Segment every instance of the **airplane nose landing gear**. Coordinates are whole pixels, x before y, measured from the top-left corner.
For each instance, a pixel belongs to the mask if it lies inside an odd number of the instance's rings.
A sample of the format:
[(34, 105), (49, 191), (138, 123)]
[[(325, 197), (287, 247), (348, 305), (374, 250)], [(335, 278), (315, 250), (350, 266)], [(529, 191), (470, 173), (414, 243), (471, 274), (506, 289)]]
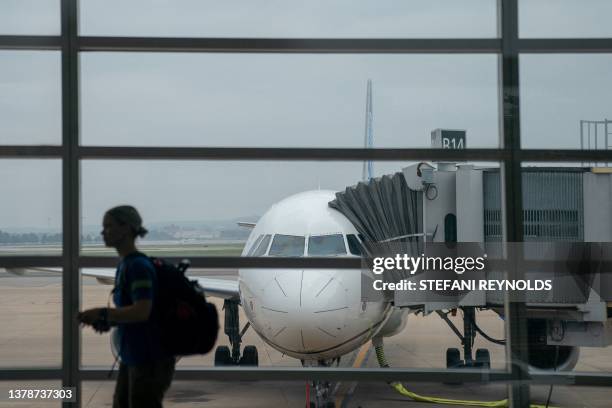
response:
[(229, 346), (217, 346), (215, 353), (215, 366), (233, 365), (250, 366), (258, 366), (258, 352), (256, 347), (252, 345), (245, 346), (241, 357), (240, 349), (243, 336), (251, 325), (248, 322), (241, 331), (239, 324), (239, 301), (235, 299), (224, 299), (224, 306), (225, 316), (224, 333), (228, 336), (231, 347), (231, 352)]
[[(313, 380), (311, 384), (311, 389), (314, 390), (314, 402), (311, 401), (308, 408), (334, 408), (335, 404), (333, 400), (332, 383), (328, 381)], [(320, 360), (316, 362), (318, 367), (330, 367), (335, 361), (339, 363), (339, 359), (335, 359), (333, 360)], [(302, 365), (306, 367), (314, 363), (302, 360)]]

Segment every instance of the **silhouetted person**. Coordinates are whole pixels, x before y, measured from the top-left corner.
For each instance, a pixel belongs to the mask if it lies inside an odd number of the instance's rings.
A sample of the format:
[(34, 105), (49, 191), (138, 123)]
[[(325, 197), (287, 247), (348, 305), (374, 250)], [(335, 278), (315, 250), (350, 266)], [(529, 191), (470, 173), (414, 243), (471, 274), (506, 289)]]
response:
[(92, 326), (98, 332), (105, 332), (113, 325), (117, 325), (117, 339), (116, 344), (120, 360), (120, 366), (113, 401), (113, 408), (152, 408), (161, 407), (164, 394), (170, 386), (174, 372), (175, 358), (165, 354), (160, 343), (159, 328), (150, 317), (157, 287), (155, 268), (149, 258), (137, 250), (135, 243), (136, 237), (144, 237), (148, 231), (142, 226), (142, 219), (134, 207), (125, 205), (112, 208), (104, 215), (102, 235), (106, 246), (115, 248), (121, 259), (116, 271), (113, 293), (114, 308), (94, 308), (79, 313), (78, 318), (81, 323)]

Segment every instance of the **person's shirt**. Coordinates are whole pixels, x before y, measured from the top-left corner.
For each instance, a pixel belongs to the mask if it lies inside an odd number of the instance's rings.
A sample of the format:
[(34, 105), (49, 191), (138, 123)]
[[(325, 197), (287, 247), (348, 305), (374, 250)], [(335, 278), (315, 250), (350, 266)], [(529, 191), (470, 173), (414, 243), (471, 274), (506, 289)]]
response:
[[(139, 253), (134, 253), (124, 257), (116, 269), (115, 286), (113, 297), (114, 302), (117, 307), (129, 306), (140, 300), (151, 300), (154, 305), (157, 286), (155, 267), (146, 255)], [(166, 357), (161, 348), (159, 327), (150, 319), (144, 322), (126, 323), (118, 324), (117, 333), (117, 349), (122, 362), (128, 365), (138, 365), (154, 361)]]

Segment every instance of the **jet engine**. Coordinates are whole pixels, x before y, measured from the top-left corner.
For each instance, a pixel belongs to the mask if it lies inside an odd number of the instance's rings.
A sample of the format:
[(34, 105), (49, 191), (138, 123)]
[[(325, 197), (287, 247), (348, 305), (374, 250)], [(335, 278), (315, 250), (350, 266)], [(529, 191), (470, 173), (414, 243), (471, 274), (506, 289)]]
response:
[(390, 337), (395, 335), (401, 332), (406, 326), (409, 312), (404, 309), (404, 310), (397, 308), (393, 309), (389, 318), (381, 329), (377, 334), (377, 336), (382, 337)]
[(530, 368), (537, 370), (560, 371), (571, 371), (577, 363), (579, 356), (579, 347), (573, 346), (559, 346), (546, 344), (547, 336), (547, 322), (543, 319), (529, 319), (527, 322), (528, 329), (529, 361)]

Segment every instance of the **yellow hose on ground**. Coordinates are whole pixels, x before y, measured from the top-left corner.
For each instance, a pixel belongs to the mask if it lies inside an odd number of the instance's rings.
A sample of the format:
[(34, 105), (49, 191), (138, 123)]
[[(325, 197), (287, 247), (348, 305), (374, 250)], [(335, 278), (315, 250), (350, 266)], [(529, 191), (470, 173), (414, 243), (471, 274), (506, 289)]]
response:
[[(400, 394), (418, 402), (422, 402), (461, 406), (468, 406), (494, 408), (508, 408), (509, 404), (508, 399), (506, 399), (495, 401), (483, 401), (461, 400), (434, 397), (422, 396), (408, 390), (399, 382), (391, 382), (390, 385)], [(378, 362), (381, 368), (388, 368), (389, 365), (384, 354), (382, 338), (377, 338), (372, 340), (375, 350)], [(531, 404), (529, 408), (546, 408), (546, 405)]]

